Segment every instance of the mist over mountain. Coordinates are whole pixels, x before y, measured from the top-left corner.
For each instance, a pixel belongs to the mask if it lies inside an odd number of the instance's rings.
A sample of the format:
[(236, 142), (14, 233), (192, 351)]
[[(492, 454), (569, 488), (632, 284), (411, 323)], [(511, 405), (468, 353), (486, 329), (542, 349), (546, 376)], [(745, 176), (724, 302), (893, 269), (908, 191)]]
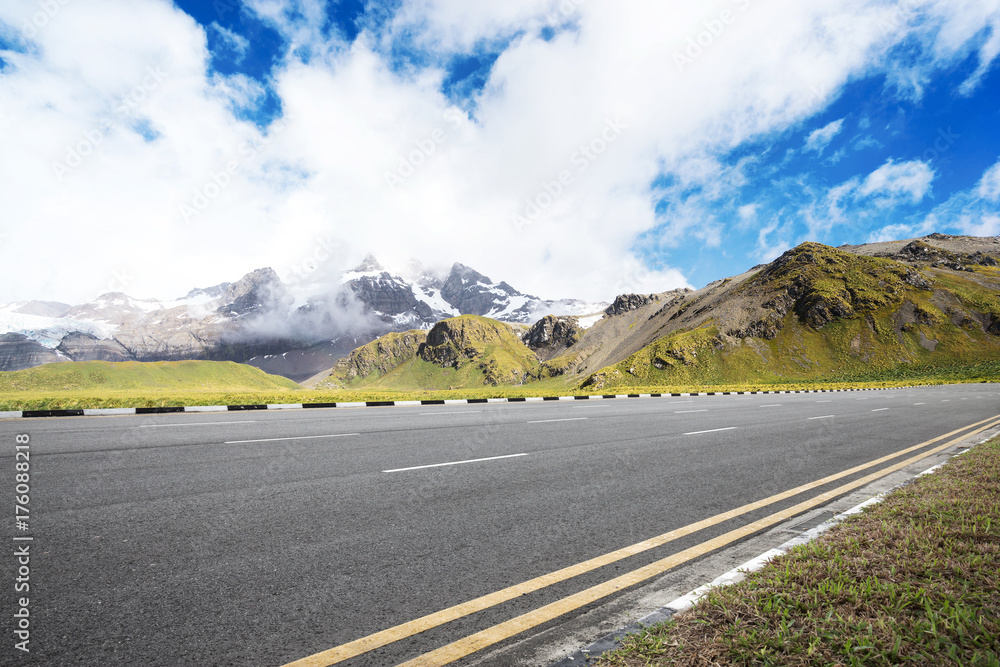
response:
[(548, 314), (589, 314), (607, 306), (576, 300), (550, 301), (522, 293), (506, 282), (496, 282), (471, 268), (457, 263), (446, 274), (436, 274), (412, 261), (401, 270), (388, 269), (370, 254), (357, 266), (319, 283), (287, 285), (272, 268), (259, 268), (232, 282), (192, 289), (177, 300), (138, 299), (120, 292), (106, 293), (89, 302), (73, 306), (56, 302), (31, 301), (0, 305), (0, 371), (10, 371), (61, 361), (165, 361), (187, 359), (229, 360), (248, 363), (299, 381), (327, 368), (356, 347), (388, 332), (430, 328), (438, 321), (466, 313), (511, 322), (530, 323)]

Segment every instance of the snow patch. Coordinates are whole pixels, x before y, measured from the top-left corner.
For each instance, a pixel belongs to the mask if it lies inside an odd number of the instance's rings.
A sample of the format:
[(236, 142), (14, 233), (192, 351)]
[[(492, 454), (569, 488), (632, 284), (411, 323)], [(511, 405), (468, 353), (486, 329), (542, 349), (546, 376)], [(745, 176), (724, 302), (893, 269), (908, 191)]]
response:
[(583, 317), (579, 317), (578, 322), (581, 328), (588, 329), (605, 317), (603, 313), (599, 313), (597, 314)]
[(118, 327), (105, 322), (81, 320), (70, 318), (55, 318), (22, 314), (10, 312), (9, 307), (0, 307), (0, 333), (15, 333), (24, 335), (29, 339), (51, 349), (56, 348), (64, 337), (70, 333), (79, 332), (90, 334), (100, 339), (112, 338)]

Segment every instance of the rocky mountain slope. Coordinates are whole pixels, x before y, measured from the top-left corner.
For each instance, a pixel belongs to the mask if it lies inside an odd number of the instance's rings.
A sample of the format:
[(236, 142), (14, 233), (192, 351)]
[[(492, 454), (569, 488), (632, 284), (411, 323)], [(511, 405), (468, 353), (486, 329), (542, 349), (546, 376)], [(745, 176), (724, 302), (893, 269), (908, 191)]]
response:
[(320, 384), (319, 388), (367, 388), (412, 390), (445, 387), (456, 388), (521, 384), (537, 377), (540, 363), (536, 354), (522, 342), (515, 327), (499, 321), (475, 315), (464, 315), (439, 322), (427, 332), (417, 330), (390, 334), (359, 348), (337, 363), (328, 377)]
[[(596, 324), (584, 330), (573, 317), (545, 317), (517, 333), (531, 355), (519, 352), (520, 363), (511, 365), (508, 357), (494, 359), (497, 367), (517, 369), (507, 380), (504, 373), (487, 374), (497, 335), (466, 335), (453, 319), (438, 323), (424, 342), (413, 333), (404, 341), (396, 338), (355, 350), (332, 374), (326, 385), (409, 389), (518, 383), (562, 375), (585, 387), (597, 389), (645, 385), (768, 382), (865, 375), (915, 367), (948, 366), (1000, 359), (1000, 240), (935, 234), (922, 239), (836, 248), (814, 243), (801, 244), (770, 263), (696, 290), (682, 290), (646, 295), (619, 295)], [(479, 373), (460, 377), (447, 371), (460, 358), (473, 362)], [(441, 335), (474, 341), (464, 355), (457, 352), (466, 343), (440, 348)], [(361, 363), (365, 359), (381, 359), (377, 366)], [(477, 321), (477, 330), (486, 331), (486, 323)]]
[(604, 307), (574, 300), (546, 301), (520, 292), (505, 282), (498, 283), (466, 266), (456, 263), (446, 275), (435, 275), (413, 262), (402, 271), (389, 271), (370, 255), (358, 266), (328, 284), (312, 285), (308, 293), (289, 288), (271, 268), (258, 269), (233, 282), (195, 290), (175, 301), (138, 300), (123, 293), (108, 293), (80, 306), (38, 301), (0, 305), (0, 372), (67, 360), (144, 361), (199, 359), (240, 361), (301, 382), (326, 369), (354, 348), (388, 332), (429, 328), (440, 320), (465, 314), (483, 315), (510, 322), (531, 322), (544, 314), (587, 313)]
[(651, 304), (631, 313), (630, 332), (623, 337), (611, 335), (618, 342), (614, 353), (608, 355), (599, 339), (608, 335), (600, 323), (587, 332), (576, 346), (599, 350), (592, 355), (581, 354), (580, 362), (571, 370), (584, 376), (583, 385), (598, 388), (641, 385), (790, 380), (838, 376), (856, 376), (914, 366), (945, 366), (1000, 358), (1000, 274), (996, 267), (1000, 246), (992, 240), (937, 236), (882, 249), (860, 247), (836, 249), (814, 243), (803, 244), (767, 265), (676, 298), (658, 308)]

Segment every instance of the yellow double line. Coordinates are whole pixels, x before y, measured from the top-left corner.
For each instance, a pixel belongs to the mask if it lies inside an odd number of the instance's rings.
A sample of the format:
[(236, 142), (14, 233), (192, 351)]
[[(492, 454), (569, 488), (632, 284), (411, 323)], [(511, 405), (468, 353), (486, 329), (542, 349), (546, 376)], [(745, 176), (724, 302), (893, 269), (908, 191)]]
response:
[(928, 446), (962, 432), (979, 427), (939, 446), (739, 528), (663, 559), (464, 638), (402, 664), (401, 667), (433, 667), (445, 665), (619, 591), (662, 574), (671, 569), (765, 528), (772, 526), (941, 451), (962, 439), (1000, 424), (998, 415), (858, 466), (723, 513), (595, 558), (553, 572), (301, 659), (288, 663), (283, 667), (327, 667), (389, 644), (646, 551), (718, 524), (819, 487)]

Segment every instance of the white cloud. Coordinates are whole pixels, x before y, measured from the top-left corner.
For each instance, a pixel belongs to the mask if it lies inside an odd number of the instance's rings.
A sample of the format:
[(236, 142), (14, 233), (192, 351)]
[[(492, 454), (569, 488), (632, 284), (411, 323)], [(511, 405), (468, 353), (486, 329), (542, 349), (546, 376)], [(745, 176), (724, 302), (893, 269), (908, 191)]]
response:
[[(775, 259), (792, 247), (787, 241), (785, 237), (785, 230), (780, 228), (778, 220), (773, 220), (758, 231), (757, 244), (752, 254), (759, 262), (769, 262)], [(775, 234), (776, 231), (778, 238), (774, 240), (769, 240), (769, 237)]]
[[(744, 165), (725, 166), (718, 157), (746, 142), (786, 131), (824, 109), (850, 79), (878, 70), (893, 46), (915, 34), (927, 43), (931, 68), (966, 47), (989, 2), (920, 2), (936, 31), (886, 25), (894, 10), (875, 0), (775, 0), (686, 3), (538, 0), (486, 3), (446, 0), (405, 0), (388, 32), (363, 31), (353, 45), (323, 36), (325, 4), (319, 0), (252, 0), (246, 5), (283, 34), (296, 54), (272, 81), (286, 118), (262, 133), (233, 114), (260, 99), (261, 85), (244, 77), (210, 78), (206, 30), (165, 0), (73, 0), (32, 37), (29, 52), (3, 56), (11, 65), (0, 74), (0, 196), (4, 203), (3, 301), (28, 297), (84, 301), (107, 289), (126, 268), (131, 282), (122, 288), (138, 296), (174, 296), (191, 287), (229, 280), (269, 264), (286, 275), (330, 241), (337, 245), (337, 261), (352, 262), (370, 251), (391, 258), (414, 256), (438, 266), (460, 261), (543, 297), (609, 298), (625, 267), (635, 266), (635, 237), (659, 226), (667, 231), (665, 245), (722, 244), (727, 229), (705, 212), (745, 186)], [(407, 31), (425, 49), (463, 50), (512, 40), (497, 60), (471, 120), (440, 93), (444, 73), (433, 68), (394, 73), (385, 57), (387, 43)], [(928, 168), (897, 172), (903, 163), (858, 183), (874, 197), (920, 200), (929, 189)], [(664, 174), (700, 192), (694, 200), (677, 193), (676, 218), (659, 217), (650, 184)], [(7, 0), (0, 5), (0, 20), (17, 27), (38, 10), (36, 0)], [(670, 267), (641, 276), (646, 290), (683, 285), (684, 277)], [(89, 152), (61, 181), (52, 170), (81, 147)], [(541, 210), (527, 226), (514, 223), (531, 202)], [(703, 45), (688, 65), (675, 65), (693, 41)], [(574, 26), (545, 41), (538, 30), (570, 23)], [(38, 229), (46, 233), (44, 254), (38, 244)], [(150, 69), (164, 74), (148, 85)]]
[(824, 149), (841, 130), (844, 120), (843, 118), (832, 122), (825, 126), (814, 131), (807, 137), (804, 148), (806, 152), (813, 151), (821, 155)]
[(465, 0), (410, 0), (404, 2), (393, 22), (394, 33), (416, 33), (419, 41), (426, 46), (448, 50), (470, 50), (481, 42), (493, 43), (498, 39), (508, 38), (522, 31), (533, 32), (547, 25), (557, 27), (577, 18), (587, 0), (507, 0), (503, 2), (469, 2)]
[(211, 30), (218, 34), (226, 48), (234, 54), (236, 62), (240, 62), (245, 58), (250, 46), (250, 42), (247, 38), (236, 33), (222, 26), (218, 22), (213, 22), (210, 26)]
[(885, 205), (892, 205), (902, 200), (908, 200), (912, 203), (919, 203), (929, 192), (935, 173), (929, 163), (917, 160), (898, 163), (890, 160), (869, 175), (858, 188), (858, 193), (863, 196), (875, 196), (878, 201)]
[(981, 178), (977, 186), (977, 190), (980, 197), (989, 201), (994, 202), (1000, 201), (1000, 159), (998, 162), (988, 169)]
[(937, 206), (928, 215), (909, 223), (898, 223), (873, 231), (868, 240), (889, 240), (895, 238), (906, 238), (920, 236), (936, 231), (943, 232), (956, 232), (962, 234), (976, 236), (990, 236), (1000, 234), (1000, 160), (986, 170), (975, 187), (955, 193), (945, 202)]

